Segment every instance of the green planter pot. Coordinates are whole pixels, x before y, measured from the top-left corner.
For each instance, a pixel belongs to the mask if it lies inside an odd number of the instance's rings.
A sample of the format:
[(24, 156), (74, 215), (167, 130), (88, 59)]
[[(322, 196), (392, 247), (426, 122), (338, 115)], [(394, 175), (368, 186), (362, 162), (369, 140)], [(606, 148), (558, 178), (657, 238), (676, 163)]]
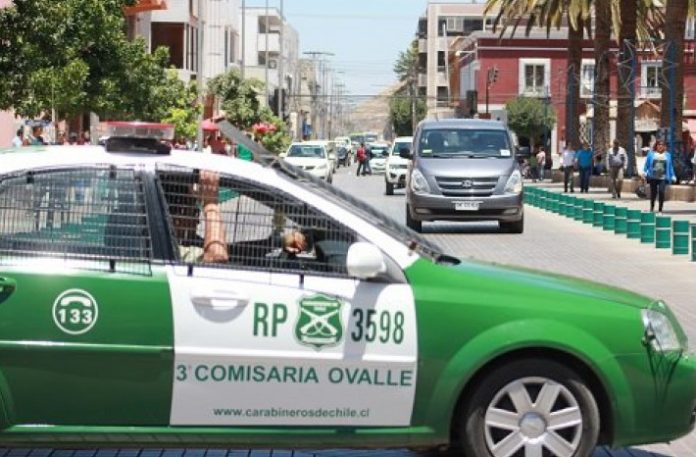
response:
[(655, 235), (655, 243), (657, 249), (671, 249), (671, 218), (667, 216), (656, 216)]
[(614, 231), (615, 225), (616, 206), (612, 205), (605, 204), (604, 208), (603, 217), (603, 221), (602, 226), (604, 231)]
[(673, 221), (672, 228), (672, 253), (675, 255), (689, 255), (689, 221), (679, 220), (677, 221)]
[(577, 197), (573, 197), (575, 198), (574, 209), (574, 214), (573, 219), (577, 221), (583, 221), (583, 213), (584, 199), (579, 198)]
[(605, 204), (602, 202), (593, 202), (593, 218), (592, 225), (595, 227), (602, 227), (603, 223), (604, 211)]
[(641, 229), (641, 210), (627, 210), (627, 238), (632, 239), (640, 239)]
[(651, 244), (655, 243), (655, 213), (647, 212), (642, 212), (640, 222), (640, 239), (641, 243), (649, 243)]
[(594, 218), (593, 201), (588, 199), (583, 201), (583, 222), (588, 224), (592, 224)]
[(692, 224), (694, 225), (691, 225), (691, 240), (692, 250), (691, 259), (692, 261), (696, 261), (696, 224)]
[(615, 234), (625, 234), (627, 231), (627, 217), (628, 209), (624, 207), (616, 207), (615, 216), (615, 221), (614, 230)]

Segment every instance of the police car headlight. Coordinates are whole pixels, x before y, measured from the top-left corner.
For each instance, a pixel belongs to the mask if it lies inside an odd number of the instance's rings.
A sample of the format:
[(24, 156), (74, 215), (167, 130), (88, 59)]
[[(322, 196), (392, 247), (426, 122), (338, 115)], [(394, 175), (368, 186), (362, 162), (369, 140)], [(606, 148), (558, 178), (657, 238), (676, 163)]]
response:
[(519, 170), (514, 170), (508, 179), (504, 191), (506, 193), (513, 193), (517, 194), (522, 192), (523, 187), (523, 183), (521, 174)]
[(644, 342), (652, 347), (652, 349), (659, 352), (684, 351), (688, 350), (688, 342), (686, 337), (675, 317), (663, 302), (657, 302), (648, 309), (642, 310), (641, 314), (645, 330)]
[(415, 193), (429, 194), (431, 191), (430, 187), (425, 177), (418, 169), (414, 169), (411, 176), (410, 182), (411, 190)]
[(325, 169), (327, 168), (327, 164), (325, 163), (323, 163), (319, 165), (315, 168), (318, 169)]

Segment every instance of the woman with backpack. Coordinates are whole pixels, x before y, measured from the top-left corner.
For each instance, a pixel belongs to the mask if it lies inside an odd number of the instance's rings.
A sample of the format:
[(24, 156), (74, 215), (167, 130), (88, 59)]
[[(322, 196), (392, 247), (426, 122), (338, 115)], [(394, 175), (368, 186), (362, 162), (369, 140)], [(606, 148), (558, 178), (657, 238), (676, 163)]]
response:
[(646, 178), (650, 187), (650, 211), (654, 212), (655, 201), (657, 196), (659, 202), (658, 212), (662, 214), (665, 196), (666, 186), (676, 181), (673, 165), (671, 153), (666, 150), (666, 143), (662, 140), (657, 140), (654, 145), (652, 150), (648, 152), (642, 175)]

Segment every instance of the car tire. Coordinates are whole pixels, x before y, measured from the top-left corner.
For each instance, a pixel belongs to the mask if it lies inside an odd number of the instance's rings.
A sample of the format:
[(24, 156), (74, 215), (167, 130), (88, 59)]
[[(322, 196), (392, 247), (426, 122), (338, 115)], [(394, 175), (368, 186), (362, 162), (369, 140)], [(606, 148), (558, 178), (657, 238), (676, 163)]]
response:
[(524, 216), (520, 220), (512, 222), (499, 222), (501, 231), (506, 233), (521, 234), (524, 232)]
[[(553, 360), (533, 358), (516, 360), (505, 363), (484, 376), (467, 396), (468, 401), (461, 410), (458, 430), (464, 455), (482, 457), (498, 457), (502, 455), (530, 455), (587, 457), (591, 456), (597, 443), (600, 425), (599, 409), (592, 393), (587, 384), (575, 371)], [(549, 428), (549, 423), (563, 410), (562, 422)]]
[(420, 233), (422, 232), (422, 221), (417, 220), (412, 218), (411, 215), (410, 211), (410, 207), (407, 203), (406, 208), (406, 226), (413, 230)]
[(332, 184), (333, 180), (333, 173), (329, 174), (326, 181), (328, 182), (326, 183)]
[(386, 184), (385, 194), (388, 195), (393, 195), (394, 193), (394, 185), (391, 183), (387, 181)]

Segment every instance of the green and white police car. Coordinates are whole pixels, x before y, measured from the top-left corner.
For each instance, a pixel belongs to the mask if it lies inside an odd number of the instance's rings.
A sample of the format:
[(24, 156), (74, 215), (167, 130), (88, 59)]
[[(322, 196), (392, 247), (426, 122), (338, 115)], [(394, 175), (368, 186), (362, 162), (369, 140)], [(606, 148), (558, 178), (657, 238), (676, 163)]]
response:
[[(696, 404), (696, 364), (679, 323), (664, 303), (622, 290), (556, 275), (451, 258), (422, 238), (337, 189), (286, 164), (261, 157), (261, 164), (185, 151), (170, 151), (153, 142), (113, 137), (105, 147), (90, 146), (30, 148), (4, 153), (0, 162), (0, 446), (116, 446), (383, 447), (440, 448), (455, 445), (470, 457), (587, 457), (598, 444), (616, 446), (672, 440), (692, 431)], [(288, 234), (304, 238), (295, 251), (287, 251)]]

